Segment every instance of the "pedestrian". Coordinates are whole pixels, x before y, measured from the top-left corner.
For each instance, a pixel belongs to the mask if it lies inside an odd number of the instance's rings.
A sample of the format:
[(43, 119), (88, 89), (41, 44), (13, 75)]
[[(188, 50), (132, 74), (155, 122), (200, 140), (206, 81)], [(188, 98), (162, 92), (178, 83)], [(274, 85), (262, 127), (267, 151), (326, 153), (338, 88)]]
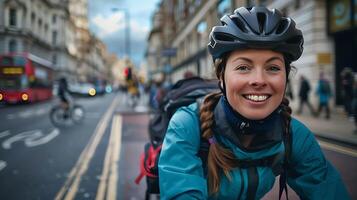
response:
[(318, 110), (316, 115), (319, 116), (323, 108), (326, 112), (325, 118), (328, 119), (330, 118), (330, 114), (329, 101), (332, 95), (330, 84), (328, 80), (325, 76), (323, 72), (320, 72), (319, 78), (317, 86), (316, 93), (318, 95), (319, 99), (319, 103)]
[(310, 111), (311, 115), (315, 116), (315, 111), (309, 100), (309, 96), (310, 88), (311, 90), (310, 84), (306, 77), (303, 75), (301, 75), (300, 78), (299, 98), (299, 107), (297, 112), (298, 114), (302, 114), (303, 110), (303, 107), (305, 103), (308, 107)]
[[(160, 199), (260, 199), (273, 188), (275, 178), (274, 171), (264, 158), (269, 157), (276, 158), (273, 163), (286, 163), (281, 169), (288, 171), (280, 176), (283, 186), (286, 179), (290, 187), (303, 199), (349, 199), (346, 189), (337, 171), (326, 159), (311, 131), (299, 121), (291, 116), (291, 109), (288, 101), (284, 96), (288, 76), (291, 68), (290, 64), (301, 56), (303, 49), (303, 37), (301, 31), (296, 28), (293, 19), (284, 17), (277, 9), (270, 10), (264, 7), (254, 7), (248, 8), (242, 7), (235, 10), (233, 14), (226, 15), (221, 18), (222, 25), (213, 27), (209, 39), (208, 50), (212, 56), (216, 74), (221, 91), (207, 95), (202, 103), (194, 103), (186, 107), (181, 108), (172, 116), (167, 130), (159, 160)], [(208, 141), (208, 156), (206, 161), (197, 155), (203, 140)], [(282, 157), (274, 157), (283, 153)]]
[(342, 71), (340, 75), (341, 77), (342, 92), (342, 96), (344, 104), (344, 108), (346, 113), (349, 117), (352, 117), (352, 111), (351, 107), (353, 94), (353, 85), (354, 80), (353, 73), (352, 69), (348, 67), (345, 67)]

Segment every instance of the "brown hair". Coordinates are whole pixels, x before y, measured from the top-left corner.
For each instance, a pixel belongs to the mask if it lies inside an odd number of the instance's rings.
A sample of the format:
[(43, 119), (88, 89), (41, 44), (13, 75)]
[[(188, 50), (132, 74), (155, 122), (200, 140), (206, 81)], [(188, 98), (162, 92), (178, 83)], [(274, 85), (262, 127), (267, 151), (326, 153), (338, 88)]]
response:
[[(223, 147), (216, 142), (210, 145), (209, 150), (207, 162), (208, 174), (207, 174), (209, 194), (214, 194), (218, 192), (220, 185), (220, 178), (222, 171), (229, 181), (231, 178), (229, 173), (235, 166), (234, 161), (236, 158), (232, 151), (228, 149)], [(207, 95), (204, 100), (200, 108), (200, 119), (201, 125), (202, 137), (208, 140), (210, 138), (214, 135), (212, 128), (214, 121), (213, 111), (221, 96), (223, 95), (221, 91), (216, 93), (212, 93)], [(292, 110), (289, 106), (289, 100), (284, 97), (281, 104), (282, 111), (281, 114), (284, 120), (284, 130), (285, 138), (290, 138), (290, 129), (289, 127), (291, 118), (291, 114)], [(227, 57), (228, 56), (224, 56), (223, 59), (216, 59), (215, 64), (215, 71), (217, 76), (221, 81), (224, 74)], [(285, 61), (287, 76), (288, 77), (291, 68), (290, 63), (290, 62)]]

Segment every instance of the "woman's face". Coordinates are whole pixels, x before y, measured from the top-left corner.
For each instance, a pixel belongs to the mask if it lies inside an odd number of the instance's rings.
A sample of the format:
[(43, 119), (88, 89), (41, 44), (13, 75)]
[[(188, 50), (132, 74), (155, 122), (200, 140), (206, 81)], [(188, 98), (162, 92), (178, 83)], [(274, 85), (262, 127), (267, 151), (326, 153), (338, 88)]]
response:
[(282, 54), (269, 50), (255, 50), (238, 50), (231, 53), (228, 58), (224, 74), (226, 93), (228, 101), (235, 111), (239, 112), (240, 114), (249, 119), (255, 120), (264, 119), (269, 115), (281, 104), (284, 94), (286, 83), (286, 72), (284, 58)]

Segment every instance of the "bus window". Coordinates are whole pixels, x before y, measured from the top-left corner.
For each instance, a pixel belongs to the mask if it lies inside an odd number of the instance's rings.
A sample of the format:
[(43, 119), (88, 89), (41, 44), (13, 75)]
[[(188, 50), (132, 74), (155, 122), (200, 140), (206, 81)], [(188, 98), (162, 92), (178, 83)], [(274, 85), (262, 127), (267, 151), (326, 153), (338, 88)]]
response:
[(0, 66), (25, 66), (26, 60), (25, 58), (18, 56), (9, 57), (11, 56), (5, 56), (0, 59)]

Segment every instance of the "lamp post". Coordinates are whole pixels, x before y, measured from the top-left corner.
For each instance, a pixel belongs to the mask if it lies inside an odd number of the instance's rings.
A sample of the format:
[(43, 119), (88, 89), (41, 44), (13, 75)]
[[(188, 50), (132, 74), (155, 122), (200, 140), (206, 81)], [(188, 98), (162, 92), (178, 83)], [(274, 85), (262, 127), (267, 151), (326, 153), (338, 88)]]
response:
[(129, 58), (129, 60), (131, 55), (130, 38), (130, 16), (128, 10), (124, 8), (112, 8), (112, 11), (115, 12), (123, 12), (125, 17), (125, 51), (127, 55)]

